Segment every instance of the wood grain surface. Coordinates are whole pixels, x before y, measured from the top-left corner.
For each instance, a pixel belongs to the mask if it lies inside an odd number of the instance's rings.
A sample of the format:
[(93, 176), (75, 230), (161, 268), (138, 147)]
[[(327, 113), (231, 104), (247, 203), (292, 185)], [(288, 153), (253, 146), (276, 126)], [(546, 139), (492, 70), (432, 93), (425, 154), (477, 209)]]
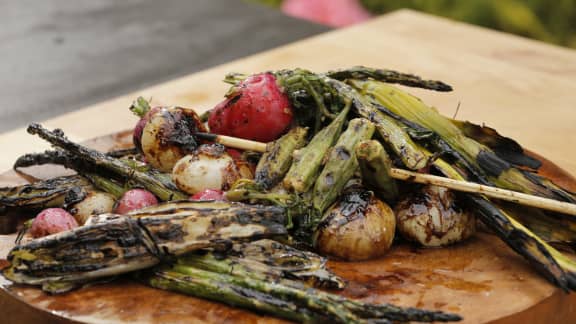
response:
[[(319, 71), (358, 64), (394, 69), (444, 81), (454, 86), (454, 93), (444, 94), (415, 90), (409, 90), (450, 117), (457, 112), (457, 118), (495, 127), (504, 135), (515, 138), (523, 145), (545, 156), (572, 174), (576, 174), (576, 114), (574, 95), (576, 91), (576, 52), (409, 11), (400, 11), (351, 28), (335, 31), (249, 57), (133, 93), (47, 121), (44, 125), (63, 128), (72, 140), (84, 140), (130, 127), (137, 121), (126, 109), (137, 95), (151, 97), (156, 103), (175, 104), (203, 110), (210, 108), (222, 98), (227, 86), (219, 81), (230, 71), (252, 72), (280, 68), (301, 67)], [(345, 294), (371, 301), (391, 301), (402, 305), (433, 308), (459, 312), (464, 315), (468, 323), (499, 321), (505, 324), (527, 319), (530, 323), (575, 322), (576, 304), (574, 294), (565, 295), (542, 280), (526, 263), (490, 234), (481, 234), (469, 242), (447, 249), (430, 250), (414, 249), (408, 246), (398, 246), (386, 258), (377, 261), (352, 264), (330, 263), (336, 272), (352, 281)], [(0, 136), (0, 146), (3, 152), (0, 169), (8, 169), (16, 157), (24, 153), (47, 148), (45, 144), (20, 129)], [(58, 300), (39, 295), (38, 291), (26, 289), (18, 296), (38, 301), (44, 308), (57, 306), (55, 312), (60, 315), (74, 314), (59, 308)], [(134, 322), (147, 322), (159, 319), (144, 311), (119, 320)], [(94, 294), (81, 291), (74, 301), (94, 299)], [(193, 305), (206, 308), (207, 302), (187, 299)], [(91, 314), (77, 318), (88, 319), (95, 310), (81, 309)], [(249, 322), (259, 322), (264, 318), (251, 316)], [(102, 301), (98, 306), (108, 310), (108, 301)], [(104, 295), (115, 293), (98, 286)], [(153, 312), (159, 309), (146, 304)], [(211, 321), (210, 317), (195, 319)], [(158, 300), (156, 306), (166, 304)], [(185, 311), (177, 308), (176, 313)]]

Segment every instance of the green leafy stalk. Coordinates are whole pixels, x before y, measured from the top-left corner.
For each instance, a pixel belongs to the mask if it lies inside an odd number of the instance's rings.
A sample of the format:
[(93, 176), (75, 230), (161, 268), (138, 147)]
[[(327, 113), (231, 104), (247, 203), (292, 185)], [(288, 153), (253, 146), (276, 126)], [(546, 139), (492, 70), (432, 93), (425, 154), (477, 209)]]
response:
[(225, 249), (237, 242), (255, 241), (264, 238), (283, 237), (287, 235), (285, 209), (274, 206), (260, 206), (219, 202), (202, 203), (184, 201), (161, 204), (131, 212), (126, 215), (104, 214), (92, 216), (90, 224), (67, 231), (33, 240), (15, 247), (9, 253), (7, 259), (11, 265), (2, 272), (6, 278), (17, 283), (39, 285), (48, 282), (82, 282), (97, 278), (117, 275), (151, 267), (166, 258), (204, 249)]
[[(561, 288), (567, 291), (570, 289), (575, 290), (576, 286), (572, 286), (570, 279), (572, 275), (566, 272), (559, 263), (557, 259), (560, 253), (544, 242), (528, 229), (519, 223), (505, 211), (497, 207), (486, 198), (478, 195), (461, 195), (470, 205), (472, 209), (476, 211), (483, 223), (493, 230), (503, 241), (515, 251), (522, 256), (551, 282)], [(436, 159), (433, 164), (435, 168), (446, 176), (453, 179), (460, 180), (467, 180), (462, 174), (448, 163), (441, 159)]]
[(149, 101), (144, 98), (140, 96), (133, 103), (129, 108), (135, 115), (141, 118), (145, 116), (151, 108)]

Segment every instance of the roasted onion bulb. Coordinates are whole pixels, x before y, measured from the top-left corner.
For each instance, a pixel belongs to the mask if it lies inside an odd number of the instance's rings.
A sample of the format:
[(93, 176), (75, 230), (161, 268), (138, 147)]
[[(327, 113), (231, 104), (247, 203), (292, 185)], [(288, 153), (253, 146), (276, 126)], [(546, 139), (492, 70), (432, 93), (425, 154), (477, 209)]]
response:
[(108, 213), (112, 212), (116, 201), (114, 197), (108, 193), (96, 191), (89, 191), (84, 198), (80, 201), (71, 206), (69, 209), (70, 214), (74, 217), (79, 225), (84, 225), (87, 219), (93, 215)]
[(315, 247), (319, 253), (350, 261), (373, 259), (384, 255), (390, 247), (394, 238), (396, 220), (392, 209), (386, 204), (374, 196), (373, 192), (361, 190), (362, 191), (353, 191), (343, 194), (339, 200), (327, 210), (316, 231), (314, 237)]
[(232, 157), (228, 154), (223, 146), (219, 144), (204, 144), (192, 153), (184, 157), (177, 162), (172, 171), (172, 177), (174, 182), (180, 190), (192, 195), (207, 189), (223, 190), (224, 191), (228, 190), (234, 182), (241, 178), (252, 178), (253, 175), (248, 168), (239, 168)]
[(474, 214), (470, 211), (462, 208), (457, 204), (453, 192), (445, 188), (436, 186), (426, 186), (408, 196), (397, 204), (395, 209), (398, 231), (405, 239), (416, 242), (427, 247), (436, 247), (449, 245), (463, 240), (471, 236), (475, 231), (476, 220)]
[(145, 118), (145, 122), (142, 128), (139, 146), (136, 134), (135, 135), (135, 141), (136, 147), (140, 148), (147, 163), (164, 172), (170, 172), (177, 161), (195, 150), (199, 144), (194, 135), (198, 132), (205, 132), (206, 129), (200, 120), (198, 116), (193, 110), (179, 107), (168, 107), (170, 108), (153, 109)]

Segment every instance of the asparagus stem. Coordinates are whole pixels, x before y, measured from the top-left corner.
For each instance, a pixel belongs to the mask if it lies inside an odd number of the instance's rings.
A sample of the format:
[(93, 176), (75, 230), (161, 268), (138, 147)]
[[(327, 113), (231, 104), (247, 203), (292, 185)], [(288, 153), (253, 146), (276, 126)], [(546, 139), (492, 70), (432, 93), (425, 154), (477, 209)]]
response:
[(396, 121), (381, 113), (371, 105), (369, 101), (350, 86), (340, 81), (325, 77), (324, 81), (339, 91), (342, 96), (352, 101), (355, 111), (361, 116), (373, 122), (379, 134), (401, 160), (408, 169), (414, 170), (418, 170), (426, 167), (429, 159), (427, 155), (423, 154), (416, 143), (415, 144), (407, 133)]
[(307, 128), (297, 127), (293, 128), (286, 134), (277, 140), (271, 143), (269, 143), (266, 151), (262, 156), (256, 168), (255, 175), (255, 182), (265, 189), (270, 189), (276, 185), (285, 175), (288, 171), (292, 163), (292, 155), (295, 150), (299, 149), (305, 145), (306, 141)]
[(336, 141), (346, 120), (350, 105), (348, 104), (330, 124), (315, 135), (307, 146), (294, 153), (294, 160), (283, 181), (284, 187), (290, 190), (302, 193), (308, 191), (315, 181), (324, 158), (330, 148)]
[[(388, 304), (370, 304), (353, 300), (333, 294), (310, 288), (305, 290), (298, 288), (268, 281), (258, 275), (239, 272), (228, 277), (226, 272), (210, 273), (213, 278), (223, 278), (225, 282), (262, 292), (277, 298), (290, 301), (319, 315), (325, 316), (340, 322), (387, 322), (386, 320), (401, 321), (456, 321), (461, 319), (458, 315), (412, 308), (402, 308)], [(194, 277), (198, 276), (198, 269), (180, 264), (174, 267), (174, 271)]]
[(224, 280), (225, 276), (221, 274), (214, 276), (212, 272), (200, 270), (196, 270), (193, 275), (185, 274), (174, 271), (166, 270), (155, 270), (152, 274), (145, 276), (140, 276), (143, 280), (153, 287), (161, 289), (174, 291), (193, 296), (207, 299), (227, 304), (233, 306), (238, 306), (299, 322), (312, 322), (316, 320), (316, 315), (290, 301), (280, 299), (264, 293), (228, 282)]
[(370, 139), (374, 132), (374, 125), (366, 119), (361, 118), (357, 118), (350, 121), (347, 128), (342, 134), (328, 156), (326, 164), (316, 180), (313, 190), (313, 206), (321, 214), (334, 202), (346, 184), (352, 177), (358, 168), (358, 162), (356, 158), (355, 147), (360, 141)]
[[(133, 186), (129, 181), (123, 184), (123, 187), (111, 180), (111, 175), (107, 174), (98, 174), (96, 169), (88, 162), (84, 161), (80, 158), (62, 150), (53, 150), (40, 153), (22, 155), (14, 165), (14, 169), (36, 165), (49, 164), (57, 164), (62, 165), (67, 168), (73, 169), (82, 174), (101, 190), (105, 191), (119, 198), (125, 191)], [(126, 158), (126, 156), (134, 154), (134, 149), (124, 149), (107, 152), (106, 155), (110, 157), (120, 157), (119, 161), (125, 164), (132, 169), (146, 173), (161, 182), (163, 186), (170, 190), (178, 191), (169, 174), (163, 173), (149, 167), (150, 166), (133, 159)]]
[(187, 195), (175, 190), (169, 189), (160, 181), (149, 174), (134, 169), (128, 166), (120, 160), (115, 158), (110, 157), (103, 153), (93, 150), (72, 142), (64, 137), (61, 131), (56, 131), (52, 132), (47, 130), (38, 124), (31, 124), (28, 128), (28, 133), (37, 135), (54, 145), (66, 151), (72, 155), (97, 167), (101, 167), (106, 169), (130, 180), (134, 181), (153, 193), (160, 199), (164, 201), (186, 199)]
[(36, 165), (53, 164), (57, 164), (62, 165), (69, 168), (72, 163), (70, 155), (63, 151), (59, 150), (53, 150), (51, 151), (46, 151), (42, 153), (38, 153), (26, 154), (19, 157), (13, 165), (13, 169), (15, 170), (18, 168), (27, 167)]
[(355, 149), (362, 176), (363, 183), (370, 187), (376, 192), (382, 196), (386, 201), (390, 202), (395, 201), (398, 195), (398, 188), (395, 181), (389, 174), (392, 164), (390, 158), (380, 143), (374, 140), (360, 142)]
[(126, 188), (125, 188), (111, 180), (105, 177), (92, 173), (83, 173), (84, 177), (88, 178), (93, 185), (97, 188), (112, 195), (117, 199), (121, 198), (124, 193), (126, 192)]
[(358, 323), (363, 322), (360, 318), (347, 309), (342, 305), (331, 301), (326, 298), (322, 298), (320, 292), (312, 289), (303, 290), (276, 283), (253, 279), (248, 277), (234, 276), (230, 276), (219, 273), (208, 272), (191, 267), (180, 265), (175, 265), (174, 270), (180, 273), (196, 278), (201, 277), (214, 279), (224, 283), (239, 286), (273, 296), (280, 299), (294, 302), (298, 306), (306, 308), (316, 313), (325, 315), (344, 323)]
[(452, 91), (452, 87), (440, 81), (430, 80), (424, 80), (417, 76), (385, 69), (377, 69), (361, 66), (357, 66), (351, 68), (326, 72), (328, 77), (342, 81), (348, 79), (355, 79), (359, 80), (372, 79), (388, 83), (395, 83), (412, 87), (417, 87), (432, 90), (446, 92)]

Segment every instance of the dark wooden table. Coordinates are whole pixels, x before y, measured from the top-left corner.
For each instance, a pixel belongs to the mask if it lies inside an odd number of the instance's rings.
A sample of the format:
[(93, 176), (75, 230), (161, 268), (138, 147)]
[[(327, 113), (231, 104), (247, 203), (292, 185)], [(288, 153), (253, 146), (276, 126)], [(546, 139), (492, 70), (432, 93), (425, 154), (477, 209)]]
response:
[(21, 126), (32, 121), (39, 121), (74, 110), (99, 101), (209, 67), (326, 31), (329, 28), (287, 17), (277, 10), (236, 0), (121, 0), (42, 0), (0, 0), (0, 97), (0, 133)]

